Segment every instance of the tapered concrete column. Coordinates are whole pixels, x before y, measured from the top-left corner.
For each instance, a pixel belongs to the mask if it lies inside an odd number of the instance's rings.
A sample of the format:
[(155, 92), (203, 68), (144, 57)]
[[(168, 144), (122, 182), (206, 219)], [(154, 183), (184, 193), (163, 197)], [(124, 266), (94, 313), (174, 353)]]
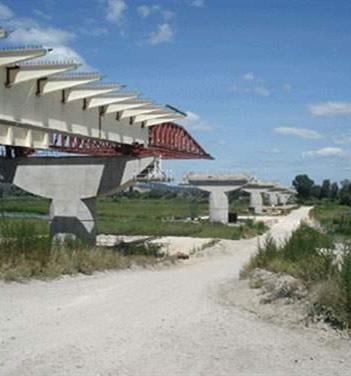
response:
[(253, 209), (255, 214), (262, 214), (263, 212), (263, 206), (262, 191), (258, 190), (249, 190), (247, 191), (250, 195), (250, 208), (252, 208)]
[(215, 175), (199, 174), (189, 173), (184, 178), (185, 184), (190, 185), (204, 191), (209, 192), (209, 216), (210, 222), (227, 224), (229, 221), (229, 206), (227, 193), (240, 189), (253, 179), (245, 174), (231, 175)]
[(12, 183), (26, 191), (39, 196), (51, 199), (50, 214), (50, 230), (53, 237), (59, 239), (71, 237), (83, 239), (94, 243), (96, 234), (95, 221), (95, 200), (98, 195), (113, 193), (124, 188), (133, 182), (135, 177), (152, 162), (154, 158), (112, 157), (67, 157), (61, 158), (41, 157), (39, 158), (21, 158), (9, 160), (1, 160), (0, 165), (0, 172), (2, 176), (2, 181)]
[(278, 197), (276, 192), (267, 192), (267, 193), (269, 200), (270, 204), (273, 206), (277, 206), (278, 204)]
[(82, 200), (78, 197), (70, 197), (66, 200), (61, 198), (54, 198), (51, 203), (49, 213), (50, 229), (50, 233), (53, 238), (57, 240), (63, 240), (70, 236), (82, 238), (93, 242), (96, 236), (96, 226), (95, 222), (96, 214), (96, 199), (93, 198)]
[(217, 188), (210, 191), (209, 200), (209, 214), (210, 222), (221, 223), (226, 224), (228, 223), (229, 209), (228, 197), (224, 190)]
[(287, 203), (290, 196), (291, 195), (285, 194), (278, 194), (278, 203), (281, 205), (286, 206)]

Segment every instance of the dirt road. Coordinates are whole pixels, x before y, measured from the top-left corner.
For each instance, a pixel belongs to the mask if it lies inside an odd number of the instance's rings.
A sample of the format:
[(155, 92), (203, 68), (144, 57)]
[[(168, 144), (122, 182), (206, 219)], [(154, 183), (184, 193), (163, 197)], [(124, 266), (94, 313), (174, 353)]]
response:
[[(238, 241), (222, 241), (216, 255), (205, 257), (174, 267), (157, 271), (143, 270), (101, 273), (88, 277), (69, 278), (50, 282), (32, 282), (25, 285), (14, 283), (0, 285), (0, 375), (85, 375), (175, 375), (251, 375), (283, 376), (288, 375), (350, 375), (351, 365), (351, 344), (341, 340), (330, 342), (303, 330), (294, 330), (274, 326), (238, 309), (221, 305), (218, 299), (218, 285), (238, 275), (240, 268), (257, 246), (257, 239)], [(285, 237), (308, 212), (308, 208), (301, 208), (286, 217), (271, 230), (276, 239)]]

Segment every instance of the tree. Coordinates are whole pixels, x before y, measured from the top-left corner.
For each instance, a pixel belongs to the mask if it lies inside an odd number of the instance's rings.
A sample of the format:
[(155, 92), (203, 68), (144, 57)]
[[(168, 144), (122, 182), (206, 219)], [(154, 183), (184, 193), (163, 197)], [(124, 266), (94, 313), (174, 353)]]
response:
[(335, 182), (331, 185), (330, 192), (330, 198), (334, 200), (337, 200), (339, 197), (339, 187), (337, 183)]
[(314, 198), (319, 199), (321, 195), (321, 193), (322, 187), (319, 185), (313, 185), (313, 187), (311, 189), (311, 196)]
[(314, 185), (314, 181), (307, 176), (309, 175), (304, 174), (302, 175), (297, 175), (293, 181), (292, 183), (295, 188), (297, 192), (299, 200), (300, 199), (307, 199), (311, 198), (312, 190), (312, 189)]
[(326, 180), (323, 180), (320, 193), (320, 197), (321, 199), (326, 198), (330, 198), (331, 194), (331, 183), (329, 179), (324, 179)]
[(351, 185), (349, 180), (343, 180), (341, 183), (341, 187), (339, 191), (340, 203), (342, 204), (351, 206)]

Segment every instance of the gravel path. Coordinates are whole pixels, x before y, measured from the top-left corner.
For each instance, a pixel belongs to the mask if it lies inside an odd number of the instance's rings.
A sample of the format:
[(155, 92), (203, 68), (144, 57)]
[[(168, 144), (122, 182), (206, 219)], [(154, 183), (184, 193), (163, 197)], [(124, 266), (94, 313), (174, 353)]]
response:
[[(147, 270), (101, 273), (88, 277), (69, 278), (46, 283), (37, 281), (23, 285), (15, 283), (0, 285), (0, 375), (82, 375), (86, 376), (95, 375), (175, 375), (251, 375), (283, 376), (288, 375), (351, 375), (351, 345), (347, 341), (339, 340), (330, 341), (306, 331), (283, 328), (258, 320), (255, 316), (232, 307), (227, 307), (218, 303), (218, 286), (238, 275), (241, 266), (256, 249), (257, 239), (237, 241), (222, 241), (213, 252), (206, 253), (208, 257), (199, 258), (171, 268), (154, 271)], [(293, 212), (273, 227), (272, 234), (277, 238), (284, 238), (307, 215), (309, 208), (302, 208)]]

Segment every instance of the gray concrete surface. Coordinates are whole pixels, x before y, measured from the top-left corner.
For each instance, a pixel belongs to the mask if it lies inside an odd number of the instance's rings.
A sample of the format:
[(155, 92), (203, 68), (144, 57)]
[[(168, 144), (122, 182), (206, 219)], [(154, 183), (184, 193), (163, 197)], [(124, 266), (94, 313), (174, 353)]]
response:
[[(243, 264), (257, 248), (257, 239), (238, 241), (224, 240), (205, 256), (168, 269), (100, 273), (95, 275), (64, 279), (51, 282), (33, 282), (23, 285), (15, 283), (0, 285), (0, 374), (8, 376), (53, 376), (57, 375), (92, 376), (124, 375), (139, 376), (184, 376), (314, 376), (349, 375), (351, 367), (351, 343), (340, 340), (331, 342), (322, 336), (307, 331), (280, 327), (260, 320), (253, 315), (233, 307), (227, 307), (219, 302), (218, 293), (221, 285), (237, 277)], [(310, 208), (301, 208), (276, 224), (272, 229), (273, 236), (280, 240), (285, 238), (307, 213)]]
[(68, 236), (72, 236), (95, 242), (95, 200), (98, 195), (109, 194), (124, 188), (133, 181), (137, 174), (147, 167), (153, 161), (152, 157), (138, 159), (131, 157), (88, 157), (50, 157), (5, 159), (1, 161), (0, 170), (2, 181), (9, 182), (26, 191), (38, 196), (51, 199), (50, 214), (50, 226), (52, 237), (64, 238)]
[(209, 192), (209, 218), (211, 223), (218, 223), (227, 224), (229, 220), (229, 205), (227, 193), (240, 189), (250, 181), (252, 180), (252, 177), (243, 174), (237, 175), (217, 175), (199, 174), (189, 173), (184, 176), (183, 179), (186, 185), (192, 186), (204, 191)]

